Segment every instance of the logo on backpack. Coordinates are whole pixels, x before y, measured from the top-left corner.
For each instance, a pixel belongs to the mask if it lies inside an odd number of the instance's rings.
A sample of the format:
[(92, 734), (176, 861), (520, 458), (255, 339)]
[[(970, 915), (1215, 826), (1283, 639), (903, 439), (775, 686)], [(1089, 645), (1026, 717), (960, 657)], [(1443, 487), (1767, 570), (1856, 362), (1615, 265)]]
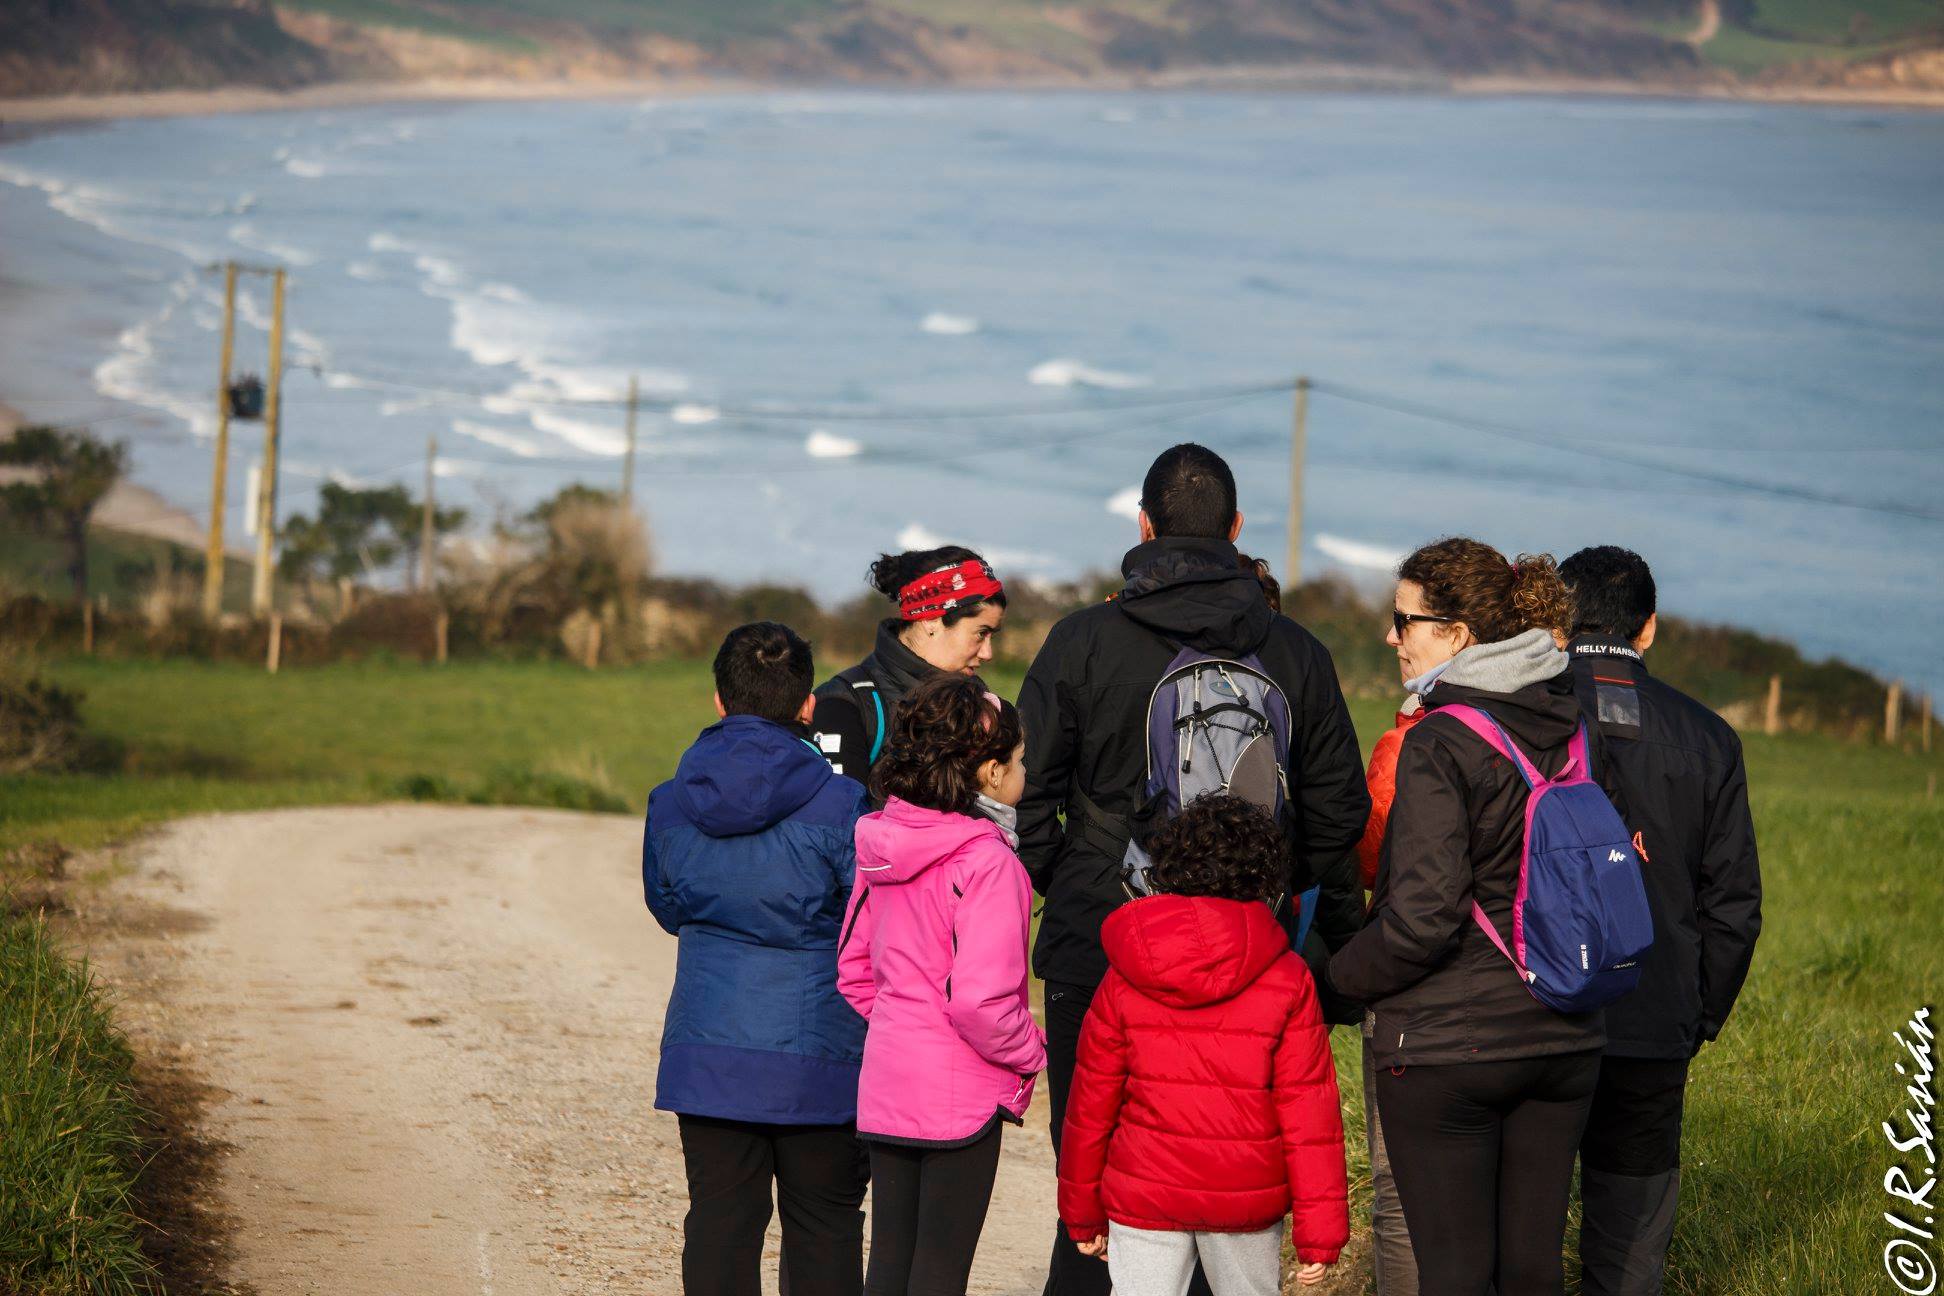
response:
[(1576, 1014), (1604, 1006), (1636, 987), (1640, 973), (1638, 960), (1653, 944), (1653, 926), (1634, 843), (1604, 791), (1591, 779), (1586, 727), (1583, 721), (1569, 745), (1567, 763), (1557, 778), (1546, 779), (1489, 714), (1470, 706), (1452, 705), (1436, 710), (1459, 721), (1517, 767), (1530, 790), (1513, 912), (1513, 939), (1509, 948), (1476, 900), (1471, 914), (1493, 943), (1514, 965), (1536, 1000), (1557, 1011)]

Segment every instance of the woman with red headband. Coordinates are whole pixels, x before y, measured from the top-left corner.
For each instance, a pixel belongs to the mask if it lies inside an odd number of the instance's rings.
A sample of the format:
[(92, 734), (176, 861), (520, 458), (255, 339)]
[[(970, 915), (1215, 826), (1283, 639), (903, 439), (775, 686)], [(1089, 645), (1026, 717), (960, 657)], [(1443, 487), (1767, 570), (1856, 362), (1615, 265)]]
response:
[(812, 739), (837, 772), (865, 783), (888, 742), (895, 706), (914, 685), (939, 672), (973, 675), (992, 658), (992, 638), (1002, 625), (1007, 600), (1002, 584), (978, 553), (956, 545), (880, 556), (869, 568), (868, 582), (898, 608), (898, 614), (879, 623), (874, 650), (859, 664), (840, 672), (817, 689)]

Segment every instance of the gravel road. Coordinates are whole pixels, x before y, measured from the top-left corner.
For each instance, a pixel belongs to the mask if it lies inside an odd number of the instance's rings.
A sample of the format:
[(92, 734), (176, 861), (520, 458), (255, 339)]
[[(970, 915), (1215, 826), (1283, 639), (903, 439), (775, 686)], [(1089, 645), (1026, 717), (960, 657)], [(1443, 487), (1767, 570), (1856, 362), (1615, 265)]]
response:
[[(123, 1003), (122, 1014), (139, 1051), (166, 1058), (208, 1087), (202, 1133), (222, 1146), (211, 1205), (231, 1222), (227, 1278), (261, 1294), (414, 1292), (417, 1296), (677, 1292), (684, 1185), (675, 1118), (651, 1109), (660, 1022), (674, 972), (675, 942), (656, 927), (639, 899), (638, 824), (628, 818), (503, 809), (405, 806), (268, 812), (186, 820), (123, 852), (123, 867), (82, 915), (83, 945)], [(1024, 1130), (1010, 1132), (972, 1284), (976, 1293), (1037, 1293), (1043, 1281), (1055, 1186), (1042, 1097)]]

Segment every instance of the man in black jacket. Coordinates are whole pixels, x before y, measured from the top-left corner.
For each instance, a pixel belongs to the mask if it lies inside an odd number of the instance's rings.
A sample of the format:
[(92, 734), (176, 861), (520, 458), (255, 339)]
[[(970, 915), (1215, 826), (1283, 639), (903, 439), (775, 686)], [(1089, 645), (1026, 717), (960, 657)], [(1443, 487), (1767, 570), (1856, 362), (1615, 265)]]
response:
[[(1219, 455), (1199, 445), (1183, 443), (1156, 459), (1143, 484), (1140, 544), (1123, 558), (1124, 588), (1113, 600), (1070, 614), (1054, 627), (1027, 674), (1018, 703), (1026, 731), (1027, 792), (1019, 808), (1020, 855), (1045, 903), (1032, 964), (1045, 983), (1050, 1112), (1056, 1151), (1082, 1020), (1107, 967), (1100, 941), (1101, 921), (1126, 898), (1120, 869), (1131, 816), (1143, 796), (1147, 761), (1147, 708), (1154, 688), (1181, 647), (1232, 655), (1253, 653), (1290, 701), (1292, 747), (1287, 778), (1297, 838), (1291, 896), (1310, 884), (1323, 888), (1311, 937), (1333, 950), (1358, 929), (1363, 905), (1352, 852), (1365, 827), (1370, 805), (1358, 745), (1330, 655), (1307, 630), (1270, 609), (1254, 573), (1240, 566), (1234, 540), (1242, 527), (1232, 472)], [(1057, 1225), (1048, 1296), (1104, 1296), (1110, 1286), (1105, 1263), (1083, 1256)]]
[(1606, 1009), (1608, 1044), (1581, 1149), (1583, 1290), (1587, 1296), (1652, 1296), (1660, 1291), (1678, 1195), (1681, 1120), (1689, 1059), (1722, 1030), (1746, 976), (1761, 926), (1759, 868), (1740, 742), (1732, 728), (1705, 706), (1649, 675), (1642, 660), (1657, 631), (1655, 585), (1646, 562), (1628, 550), (1604, 545), (1575, 553), (1559, 569), (1576, 602), (1571, 653), (1580, 708), (1602, 731), (1600, 780), (1634, 833), (1655, 925), (1655, 944), (1644, 960), (1639, 988)]

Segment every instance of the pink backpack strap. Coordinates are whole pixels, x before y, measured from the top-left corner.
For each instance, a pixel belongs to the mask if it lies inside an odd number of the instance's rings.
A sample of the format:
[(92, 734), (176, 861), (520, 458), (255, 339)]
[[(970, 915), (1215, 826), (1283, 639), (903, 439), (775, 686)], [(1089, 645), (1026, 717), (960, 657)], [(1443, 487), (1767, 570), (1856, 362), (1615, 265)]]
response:
[(1448, 715), (1460, 722), (1518, 768), (1530, 787), (1536, 788), (1545, 782), (1544, 778), (1491, 717), (1477, 708), (1460, 704), (1436, 707), (1433, 714)]

